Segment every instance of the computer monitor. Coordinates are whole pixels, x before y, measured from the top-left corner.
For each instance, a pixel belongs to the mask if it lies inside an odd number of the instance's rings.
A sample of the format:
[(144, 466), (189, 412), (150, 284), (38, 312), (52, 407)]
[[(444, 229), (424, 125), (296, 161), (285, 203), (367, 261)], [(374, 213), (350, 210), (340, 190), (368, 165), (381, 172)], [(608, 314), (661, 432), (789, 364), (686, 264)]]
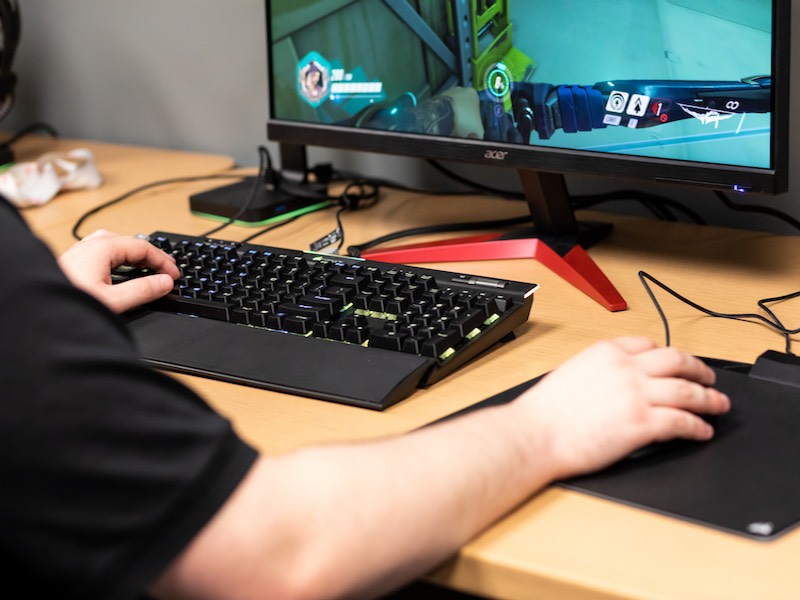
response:
[(530, 207), (535, 235), (516, 235), (516, 239), (468, 240), (424, 250), (412, 247), (376, 257), (401, 262), (534, 256), (611, 310), (625, 309), (625, 302), (583, 249), (607, 234), (609, 228), (576, 222), (563, 174), (609, 175), (647, 182), (670, 182), (732, 192), (776, 194), (787, 190), (790, 0), (744, 0), (736, 3), (711, 0), (368, 0), (332, 1), (266, 0), (270, 113), (267, 136), (293, 155), (308, 145), (516, 168)]

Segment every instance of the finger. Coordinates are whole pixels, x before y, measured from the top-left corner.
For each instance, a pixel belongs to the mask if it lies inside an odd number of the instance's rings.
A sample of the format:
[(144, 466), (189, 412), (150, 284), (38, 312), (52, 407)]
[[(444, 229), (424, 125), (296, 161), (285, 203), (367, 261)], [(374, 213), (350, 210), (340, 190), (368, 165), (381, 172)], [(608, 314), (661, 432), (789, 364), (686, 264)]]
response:
[(107, 304), (116, 312), (123, 312), (130, 309), (155, 300), (165, 295), (173, 289), (173, 280), (168, 274), (156, 274), (134, 279), (114, 285), (108, 292)]
[(657, 345), (649, 338), (642, 336), (620, 336), (609, 341), (619, 349), (628, 354), (636, 354), (657, 348)]
[(160, 273), (166, 273), (176, 279), (179, 275), (179, 271), (175, 263), (175, 259), (161, 250), (144, 240), (128, 237), (119, 237), (114, 239), (111, 248), (110, 259), (114, 265), (128, 264), (140, 267), (148, 267)]
[(656, 407), (663, 407), (704, 414), (720, 414), (730, 410), (730, 400), (728, 396), (718, 390), (687, 379), (679, 378), (661, 378), (659, 379), (650, 379), (643, 383), (643, 391), (650, 405)]
[(714, 427), (699, 416), (685, 411), (681, 411), (665, 408), (656, 408), (650, 417), (654, 431), (653, 441), (665, 441), (675, 438), (703, 441), (711, 439), (714, 434)]
[(657, 348), (639, 353), (633, 358), (637, 364), (644, 372), (653, 377), (681, 377), (707, 385), (713, 385), (716, 379), (716, 375), (710, 367), (694, 356), (672, 347)]

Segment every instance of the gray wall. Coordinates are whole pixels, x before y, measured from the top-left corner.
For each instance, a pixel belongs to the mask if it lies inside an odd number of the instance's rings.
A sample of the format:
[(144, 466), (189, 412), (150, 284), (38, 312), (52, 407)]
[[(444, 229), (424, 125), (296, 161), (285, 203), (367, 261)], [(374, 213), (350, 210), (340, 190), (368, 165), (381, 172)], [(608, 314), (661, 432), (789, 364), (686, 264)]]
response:
[[(56, 128), (62, 136), (229, 154), (243, 167), (257, 164), (257, 147), (265, 142), (265, 125), (267, 114), (265, 28), (263, 0), (134, 0), (23, 0), (21, 8), (23, 28), (15, 68), (20, 80), (16, 107), (0, 126), (9, 132), (34, 121), (45, 121)], [(336, 167), (421, 185), (452, 186), (422, 161), (313, 149), (310, 153), (312, 161), (333, 161)], [(693, 205), (710, 223), (794, 234), (798, 231), (773, 218), (729, 211), (710, 192), (655, 185), (646, 191), (665, 194)], [(754, 204), (769, 205), (800, 219), (800, 174), (791, 173), (789, 193), (773, 198), (738, 198)], [(580, 193), (631, 187), (631, 182), (586, 178), (569, 178), (570, 190)], [(484, 183), (515, 187), (509, 171), (487, 169), (479, 173)], [(800, 60), (796, 44), (792, 55), (794, 98), (800, 90)], [(800, 0), (793, 0), (792, 31), (800, 31)], [(800, 140), (800, 120), (791, 119), (792, 151)], [(622, 205), (610, 209), (639, 211)]]

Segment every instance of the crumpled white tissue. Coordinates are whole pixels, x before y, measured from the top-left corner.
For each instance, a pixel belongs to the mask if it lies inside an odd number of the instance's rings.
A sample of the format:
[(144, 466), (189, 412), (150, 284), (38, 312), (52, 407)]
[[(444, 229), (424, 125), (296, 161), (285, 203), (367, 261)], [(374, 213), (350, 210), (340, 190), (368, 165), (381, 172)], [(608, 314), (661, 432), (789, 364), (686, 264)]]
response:
[(84, 147), (67, 152), (47, 153), (35, 161), (16, 163), (0, 173), (0, 195), (19, 208), (44, 205), (62, 191), (99, 187), (102, 183), (102, 177), (96, 167), (92, 152)]

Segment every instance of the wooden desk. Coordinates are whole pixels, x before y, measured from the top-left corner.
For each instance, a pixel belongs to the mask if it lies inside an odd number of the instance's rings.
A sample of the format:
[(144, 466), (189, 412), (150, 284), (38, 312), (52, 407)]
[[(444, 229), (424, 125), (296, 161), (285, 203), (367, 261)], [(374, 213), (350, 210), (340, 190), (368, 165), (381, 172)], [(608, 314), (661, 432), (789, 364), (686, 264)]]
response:
[[(265, 453), (280, 453), (311, 443), (361, 439), (407, 431), (551, 369), (592, 341), (621, 334), (645, 334), (663, 341), (663, 327), (636, 274), (643, 269), (701, 305), (725, 312), (753, 312), (757, 299), (795, 291), (800, 285), (800, 237), (781, 237), (767, 234), (594, 214), (615, 223), (614, 235), (590, 252), (630, 304), (626, 312), (610, 313), (532, 260), (490, 261), (459, 265), (447, 264), (443, 268), (540, 283), (530, 320), (520, 331), (520, 337), (445, 380), (384, 412), (376, 412), (186, 376), (180, 376), (234, 422), (241, 435)], [(461, 553), (430, 576), (445, 585), (499, 598), (576, 599), (600, 598), (731, 599), (800, 598), (800, 531), (792, 531), (773, 542), (758, 542), (567, 490), (556, 488), (545, 490), (462, 549)], [(215, 171), (231, 166), (226, 158), (90, 143), (108, 183), (98, 191), (65, 193), (46, 206), (24, 212), (34, 227), (57, 251), (69, 246), (72, 222), (88, 208), (144, 182)], [(483, 198), (425, 197), (387, 190), (377, 207), (343, 215), (346, 243), (355, 243), (411, 226), (462, 219), (466, 221), (522, 214), (525, 208), (512, 202)], [(751, 362), (766, 349), (783, 350), (783, 338), (761, 326), (709, 318), (659, 292), (671, 326), (674, 344), (696, 354)], [(188, 212), (188, 193), (220, 184), (207, 182), (185, 186), (170, 186), (139, 195), (94, 216), (83, 233), (102, 227), (130, 234), (164, 229), (199, 235), (215, 225)], [(335, 227), (334, 212), (318, 212), (261, 237), (256, 242), (303, 248)], [(779, 304), (778, 313), (789, 325), (800, 323), (800, 301)], [(255, 230), (232, 226), (217, 235), (240, 240)]]
[[(32, 229), (48, 242), (55, 252), (61, 252), (76, 241), (71, 234), (72, 226), (83, 213), (143, 185), (162, 180), (202, 176), (227, 172), (234, 166), (233, 160), (226, 156), (166, 150), (80, 140), (56, 139), (38, 136), (25, 137), (14, 145), (16, 160), (20, 162), (35, 160), (44, 153), (69, 151), (78, 148), (89, 148), (103, 177), (103, 185), (98, 189), (64, 192), (43, 207), (27, 209), (22, 211)], [(111, 214), (100, 213), (94, 218), (88, 221), (80, 233), (85, 235), (99, 228), (113, 229), (128, 219), (131, 213), (137, 215), (135, 224), (143, 227), (142, 232), (152, 231), (161, 222), (188, 211), (188, 193), (221, 185), (222, 182), (213, 180), (161, 187), (142, 193), (129, 202), (124, 202), (109, 210)], [(178, 192), (171, 196), (159, 196), (160, 202), (148, 204), (146, 208), (130, 211), (131, 207), (154, 191), (161, 193), (171, 190)]]

